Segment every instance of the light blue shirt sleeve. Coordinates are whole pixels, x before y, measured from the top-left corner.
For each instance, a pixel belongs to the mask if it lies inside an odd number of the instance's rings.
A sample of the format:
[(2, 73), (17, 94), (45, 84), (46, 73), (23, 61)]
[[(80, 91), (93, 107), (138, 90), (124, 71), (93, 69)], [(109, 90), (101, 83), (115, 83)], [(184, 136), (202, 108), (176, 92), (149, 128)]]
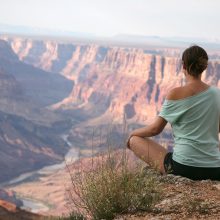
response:
[(184, 106), (177, 102), (174, 102), (170, 100), (165, 100), (162, 106), (162, 108), (159, 114), (159, 116), (163, 118), (172, 125), (174, 123), (178, 121), (183, 115), (186, 110), (186, 109), (183, 108)]

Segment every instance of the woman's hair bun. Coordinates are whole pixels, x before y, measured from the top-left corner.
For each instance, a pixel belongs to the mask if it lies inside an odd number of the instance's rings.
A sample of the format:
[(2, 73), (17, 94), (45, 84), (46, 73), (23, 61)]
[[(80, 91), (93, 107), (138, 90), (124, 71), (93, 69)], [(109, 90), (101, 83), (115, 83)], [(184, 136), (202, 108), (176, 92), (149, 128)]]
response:
[(205, 50), (202, 48), (196, 45), (195, 45), (188, 48), (183, 52), (182, 59), (184, 66), (184, 67), (188, 72), (191, 75), (197, 77), (207, 68), (208, 64), (208, 56)]

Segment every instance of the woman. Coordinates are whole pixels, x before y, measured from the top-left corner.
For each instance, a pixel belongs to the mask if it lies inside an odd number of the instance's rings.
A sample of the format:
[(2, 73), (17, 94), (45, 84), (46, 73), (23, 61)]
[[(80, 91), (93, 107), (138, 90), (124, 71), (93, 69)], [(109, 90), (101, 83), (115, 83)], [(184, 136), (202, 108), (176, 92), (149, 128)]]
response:
[[(183, 71), (185, 76), (186, 82), (184, 86), (172, 89), (167, 95), (161, 111), (152, 124), (146, 127), (134, 130), (130, 135), (127, 145), (137, 156), (152, 166), (156, 165), (161, 173), (171, 173), (175, 175), (179, 175), (196, 180), (209, 179), (216, 180), (220, 180), (220, 156), (219, 143), (220, 121), (220, 89), (208, 85), (201, 80), (202, 72), (207, 68), (208, 62), (208, 56), (205, 50), (198, 46), (192, 46), (185, 50), (182, 56)], [(163, 130), (168, 121), (171, 124), (174, 138), (174, 149), (173, 153), (169, 152), (163, 147), (149, 138), (158, 134)]]

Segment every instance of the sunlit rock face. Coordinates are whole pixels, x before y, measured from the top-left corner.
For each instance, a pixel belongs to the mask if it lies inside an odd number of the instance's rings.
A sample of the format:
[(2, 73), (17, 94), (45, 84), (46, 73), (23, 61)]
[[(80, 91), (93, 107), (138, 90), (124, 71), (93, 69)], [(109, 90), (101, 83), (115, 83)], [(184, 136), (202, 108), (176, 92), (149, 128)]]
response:
[[(73, 105), (86, 109), (90, 109), (91, 114), (97, 112), (97, 115), (106, 114), (113, 116), (116, 120), (122, 118), (124, 113), (128, 119), (133, 119), (136, 121), (145, 121), (155, 116), (160, 109), (166, 94), (168, 90), (176, 86), (183, 84), (184, 80), (183, 72), (181, 72), (180, 49), (149, 50), (138, 48), (131, 48), (108, 46), (74, 44), (68, 43), (60, 43), (46, 40), (42, 41), (20, 38), (6, 38), (13, 50), (22, 61), (43, 69), (64, 75), (65, 77), (74, 81), (74, 86), (71, 94), (64, 99), (53, 106), (55, 108), (71, 109)], [(220, 61), (216, 59), (210, 61), (208, 68), (203, 75), (203, 79), (210, 84), (220, 87)]]

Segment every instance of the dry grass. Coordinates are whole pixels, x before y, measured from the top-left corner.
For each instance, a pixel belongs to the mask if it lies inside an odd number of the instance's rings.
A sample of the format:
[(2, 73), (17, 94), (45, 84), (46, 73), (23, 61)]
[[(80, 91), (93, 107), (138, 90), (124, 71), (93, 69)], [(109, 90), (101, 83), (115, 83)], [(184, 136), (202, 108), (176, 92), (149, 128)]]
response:
[[(91, 219), (98, 220), (102, 219), (111, 220), (118, 215), (126, 213), (134, 213), (138, 211), (149, 211), (154, 204), (160, 199), (161, 191), (156, 173), (142, 168), (144, 167), (137, 164), (135, 166), (132, 160), (130, 162), (125, 149), (121, 150), (110, 150), (115, 149), (111, 142), (112, 137), (107, 135), (107, 151), (102, 155), (92, 158), (88, 168), (82, 165), (77, 172), (72, 172), (71, 166), (66, 166), (71, 178), (71, 187), (67, 190), (69, 205), (71, 209), (73, 216), (78, 216), (82, 217), (81, 219)], [(125, 115), (124, 117), (122, 127), (123, 140), (120, 146), (126, 146), (126, 140), (128, 136), (128, 130)], [(114, 127), (111, 125), (109, 126), (113, 129), (109, 129), (114, 131)], [(91, 141), (93, 147), (93, 137)], [(70, 218), (74, 220), (78, 218)], [(113, 132), (108, 131), (109, 134)]]
[(157, 175), (151, 171), (147, 171), (140, 166), (130, 167), (128, 165), (128, 159), (125, 151), (122, 153), (117, 152), (111, 153), (110, 151), (105, 155), (100, 157), (94, 161), (92, 159), (90, 169), (82, 169), (78, 172), (72, 174), (70, 167), (68, 169), (71, 176), (72, 185), (68, 192), (70, 205), (73, 212), (78, 213), (88, 219), (113, 219), (117, 214), (132, 213), (139, 211), (149, 211), (152, 206), (160, 197), (161, 192), (159, 189), (159, 183), (157, 180)]

